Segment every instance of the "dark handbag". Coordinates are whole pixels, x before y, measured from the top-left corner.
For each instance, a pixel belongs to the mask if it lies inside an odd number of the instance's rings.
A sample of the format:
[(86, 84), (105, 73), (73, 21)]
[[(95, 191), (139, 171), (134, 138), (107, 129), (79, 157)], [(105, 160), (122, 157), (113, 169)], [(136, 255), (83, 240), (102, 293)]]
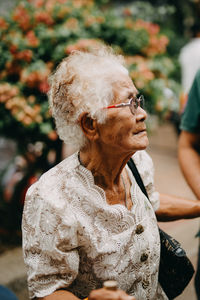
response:
[[(173, 299), (181, 294), (190, 281), (194, 273), (194, 269), (192, 264), (186, 254), (185, 250), (181, 247), (180, 243), (173, 238), (169, 235), (159, 228), (160, 239), (161, 245), (160, 262), (159, 271), (159, 276), (158, 280), (169, 299)], [(147, 192), (144, 185), (141, 177), (134, 162), (132, 158), (128, 161), (128, 165), (132, 172), (135, 178), (137, 183), (140, 187), (142, 191), (146, 196), (149, 199)]]

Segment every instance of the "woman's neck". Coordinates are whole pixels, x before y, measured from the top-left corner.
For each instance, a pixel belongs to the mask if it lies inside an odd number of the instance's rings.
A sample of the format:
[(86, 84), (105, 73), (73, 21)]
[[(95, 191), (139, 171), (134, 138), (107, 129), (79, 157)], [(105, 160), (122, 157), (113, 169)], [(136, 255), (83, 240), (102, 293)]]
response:
[(129, 159), (133, 153), (129, 154), (116, 153), (116, 151), (109, 151), (109, 149), (105, 150), (101, 148), (92, 146), (94, 147), (85, 147), (85, 149), (81, 150), (79, 154), (79, 158), (82, 165), (84, 165), (87, 169), (91, 171), (94, 177), (95, 184), (105, 189), (113, 189), (115, 185), (119, 185), (120, 181), (120, 177), (123, 169)]

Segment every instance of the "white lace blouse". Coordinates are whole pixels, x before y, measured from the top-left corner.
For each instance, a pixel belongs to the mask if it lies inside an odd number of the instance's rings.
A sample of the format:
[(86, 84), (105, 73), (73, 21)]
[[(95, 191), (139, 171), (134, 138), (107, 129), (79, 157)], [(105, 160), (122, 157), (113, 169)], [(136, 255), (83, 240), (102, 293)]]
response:
[(133, 157), (144, 183), (150, 198), (152, 206), (137, 184), (128, 166), (126, 167), (132, 183), (131, 194), (133, 205), (131, 211), (121, 204), (113, 205), (107, 204), (104, 191), (94, 183), (93, 174), (79, 163), (77, 152), (44, 174), (36, 183), (31, 186), (27, 192), (23, 215), (23, 247), (25, 263), (28, 269), (28, 285), (30, 298), (46, 296), (58, 289), (63, 288), (73, 293), (80, 298), (87, 297), (92, 289), (100, 288), (105, 280), (112, 279), (117, 280), (119, 287), (138, 300), (168, 299), (158, 283), (158, 276), (160, 245), (157, 223), (154, 211), (159, 207), (159, 194), (154, 190), (153, 179), (153, 165), (151, 159), (145, 151), (139, 151)]

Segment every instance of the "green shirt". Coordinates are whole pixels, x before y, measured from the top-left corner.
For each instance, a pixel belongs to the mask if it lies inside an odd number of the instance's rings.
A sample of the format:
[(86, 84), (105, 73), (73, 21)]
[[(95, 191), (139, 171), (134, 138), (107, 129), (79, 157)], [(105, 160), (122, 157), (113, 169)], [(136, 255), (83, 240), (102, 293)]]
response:
[(200, 69), (196, 74), (196, 75), (191, 88), (188, 96), (188, 100), (186, 106), (181, 120), (180, 129), (186, 131), (193, 133), (200, 133)]
[[(193, 133), (199, 133), (200, 135), (200, 68), (198, 72), (197, 72), (191, 88), (188, 96), (188, 100), (185, 109), (181, 120), (180, 129), (183, 130)], [(196, 235), (196, 236), (200, 237), (200, 230)]]

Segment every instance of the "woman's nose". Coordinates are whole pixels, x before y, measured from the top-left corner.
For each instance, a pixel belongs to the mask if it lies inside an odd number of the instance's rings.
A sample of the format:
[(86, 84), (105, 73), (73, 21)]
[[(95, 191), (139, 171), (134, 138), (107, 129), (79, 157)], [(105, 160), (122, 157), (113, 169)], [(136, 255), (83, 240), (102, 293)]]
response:
[(147, 117), (147, 113), (146, 112), (143, 108), (139, 107), (138, 107), (136, 111), (136, 121), (138, 122), (145, 121)]

